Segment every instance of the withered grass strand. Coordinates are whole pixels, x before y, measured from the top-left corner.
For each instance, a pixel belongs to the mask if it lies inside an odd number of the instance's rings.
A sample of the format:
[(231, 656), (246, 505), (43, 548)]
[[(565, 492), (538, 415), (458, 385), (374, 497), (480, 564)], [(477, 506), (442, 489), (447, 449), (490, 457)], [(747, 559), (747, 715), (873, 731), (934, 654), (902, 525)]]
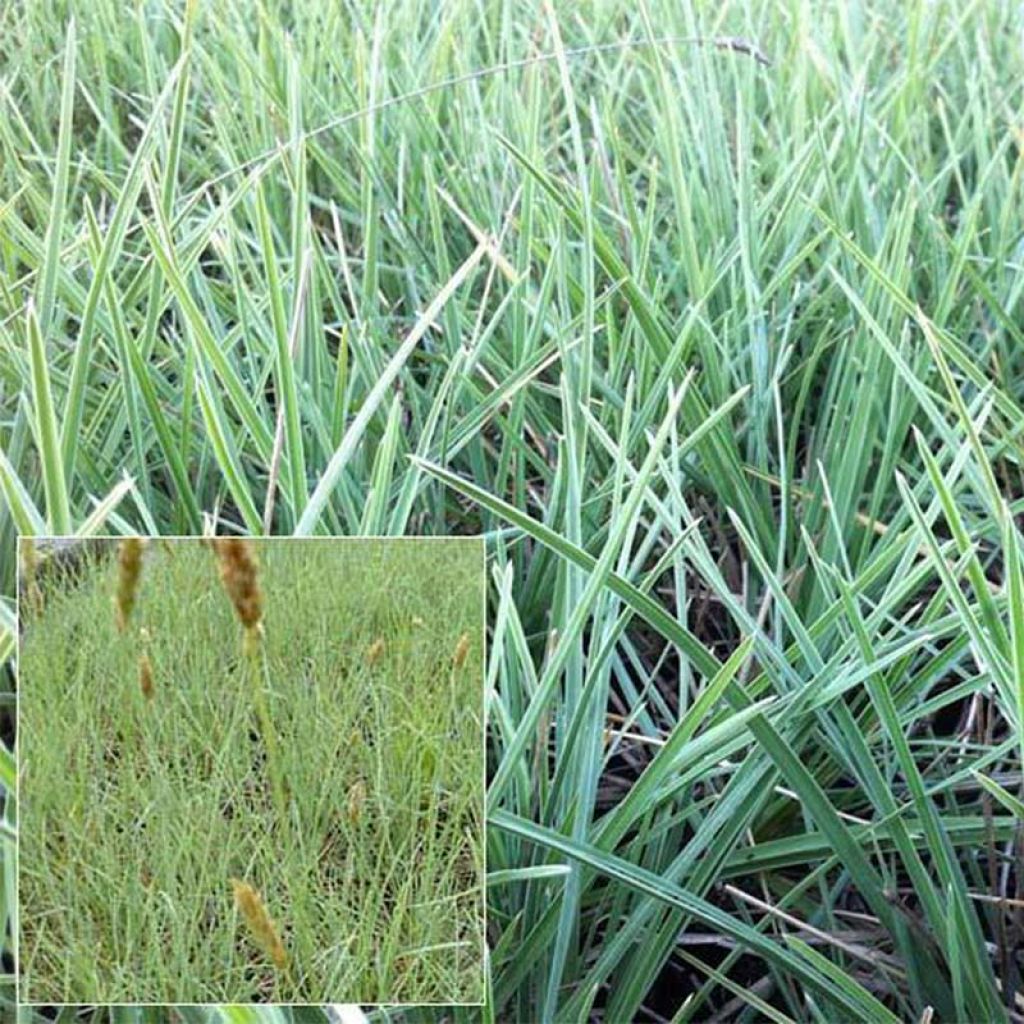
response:
[(276, 927), (265, 906), (259, 892), (247, 882), (232, 877), (231, 882), (236, 905), (257, 944), (271, 959), (277, 968), (284, 970), (287, 966), (288, 960), (287, 953)]
[(128, 625), (135, 605), (141, 573), (144, 543), (140, 537), (123, 538), (118, 547), (118, 575), (114, 600), (117, 626), (119, 631), (124, 632)]

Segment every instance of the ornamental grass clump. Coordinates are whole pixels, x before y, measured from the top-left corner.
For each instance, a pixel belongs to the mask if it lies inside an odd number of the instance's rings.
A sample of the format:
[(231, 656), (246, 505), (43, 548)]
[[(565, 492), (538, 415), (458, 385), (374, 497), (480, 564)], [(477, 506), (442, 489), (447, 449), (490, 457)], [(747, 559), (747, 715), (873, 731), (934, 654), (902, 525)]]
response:
[(128, 626), (136, 601), (142, 566), (144, 543), (142, 539), (137, 537), (129, 537), (121, 541), (118, 547), (118, 572), (116, 589), (114, 597), (115, 613), (118, 630), (123, 633)]
[(258, 891), (245, 881), (233, 878), (231, 882), (236, 906), (244, 919), (257, 945), (267, 954), (278, 969), (286, 971), (288, 964), (288, 956), (276, 926), (269, 914)]

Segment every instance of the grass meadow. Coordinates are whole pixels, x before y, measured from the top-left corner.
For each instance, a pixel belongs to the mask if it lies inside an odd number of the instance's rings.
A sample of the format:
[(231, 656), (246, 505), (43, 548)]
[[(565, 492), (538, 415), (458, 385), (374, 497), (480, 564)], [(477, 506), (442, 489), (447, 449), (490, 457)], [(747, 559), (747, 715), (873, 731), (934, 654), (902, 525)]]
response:
[[(21, 996), (26, 1001), (125, 1003), (320, 1002), (480, 1002), (482, 997), (483, 745), (483, 547), (470, 539), (254, 541), (263, 605), (261, 648), (254, 661), (242, 653), (242, 631), (218, 578), (216, 558), (196, 540), (177, 540), (149, 546), (128, 628), (118, 631), (112, 604), (118, 573), (113, 557), (93, 554), (54, 587), (41, 586), (42, 610), (28, 617), (20, 656)], [(260, 947), (231, 891), (234, 878), (259, 890), (280, 942), (277, 957)]]
[[(735, 0), (356, 2), (43, 2), (0, 6), (0, 573), (4, 660), (0, 922), (7, 937), (0, 982), (14, 1016), (16, 934), (27, 965), (41, 925), (15, 903), (15, 541), (17, 534), (484, 535), (487, 553), (487, 1004), (482, 1008), (104, 1008), (22, 1009), (19, 1020), (144, 1024), (299, 1024), (363, 1020), (405, 1022), (1021, 1022), (1023, 749), (1024, 741), (1024, 422), (1022, 5), (998, 0)], [(20, 844), (26, 878), (41, 867), (28, 832)], [(275, 914), (286, 880), (263, 886)]]

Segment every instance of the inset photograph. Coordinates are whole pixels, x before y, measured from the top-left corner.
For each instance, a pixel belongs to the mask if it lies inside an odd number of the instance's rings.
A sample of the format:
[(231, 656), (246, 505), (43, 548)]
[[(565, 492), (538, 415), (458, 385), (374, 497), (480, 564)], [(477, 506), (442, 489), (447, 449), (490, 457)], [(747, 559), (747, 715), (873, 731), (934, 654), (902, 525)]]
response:
[(82, 541), (22, 539), (19, 555), (20, 999), (28, 1003), (480, 1003), (483, 998), (484, 890), (484, 552), (482, 539), (107, 539)]

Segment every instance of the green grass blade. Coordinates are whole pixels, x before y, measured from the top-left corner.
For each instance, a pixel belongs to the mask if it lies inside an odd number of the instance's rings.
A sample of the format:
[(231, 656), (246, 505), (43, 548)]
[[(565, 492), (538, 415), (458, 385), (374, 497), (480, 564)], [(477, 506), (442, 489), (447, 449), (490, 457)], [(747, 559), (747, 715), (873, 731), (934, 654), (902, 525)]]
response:
[(44, 335), (48, 332), (52, 315), (61, 251), (68, 186), (76, 84), (76, 47), (75, 20), (70, 18), (67, 29), (63, 68), (58, 141), (52, 199), (44, 240), (45, 256), (38, 282), (36, 298), (40, 328)]
[(65, 535), (72, 533), (72, 520), (65, 474), (65, 467), (61, 457), (57, 421), (52, 392), (48, 361), (34, 305), (30, 300), (26, 314), (26, 329), (32, 381), (32, 396), (46, 502), (46, 515), (50, 533)]

